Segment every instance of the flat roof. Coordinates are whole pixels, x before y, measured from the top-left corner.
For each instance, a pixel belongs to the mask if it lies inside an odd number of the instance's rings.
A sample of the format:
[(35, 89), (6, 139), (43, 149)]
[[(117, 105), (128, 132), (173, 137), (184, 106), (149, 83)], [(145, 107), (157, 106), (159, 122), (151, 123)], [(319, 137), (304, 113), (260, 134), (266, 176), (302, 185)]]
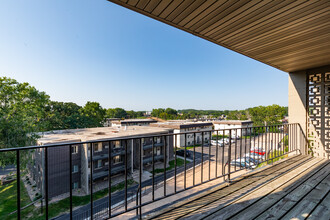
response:
[(153, 127), (160, 127), (164, 128), (179, 129), (190, 128), (197, 127), (208, 126), (212, 126), (214, 125), (210, 122), (191, 122), (183, 121), (181, 122), (164, 122), (151, 124), (148, 126)]
[(291, 72), (330, 65), (330, 21), (329, 17), (330, 1), (307, 1), (235, 0), (220, 0), (214, 1), (197, 0), (193, 1), (171, 0), (138, 0), (107, 0), (162, 22), (214, 43), (284, 71)]
[(221, 121), (213, 121), (213, 124), (225, 124), (238, 125), (247, 124), (251, 124), (254, 122), (250, 120), (223, 120)]
[(130, 123), (145, 122), (158, 122), (156, 120), (152, 119), (124, 119), (126, 120), (122, 120), (119, 122), (126, 123)]
[(173, 129), (165, 128), (160, 128), (145, 126), (131, 126), (124, 128), (103, 127), (91, 128), (78, 129), (56, 130), (52, 131), (37, 133), (42, 137), (38, 139), (38, 144), (42, 145), (54, 143), (58, 143), (81, 142), (87, 141), (107, 139), (111, 138), (126, 137), (131, 137), (144, 135), (161, 134), (170, 133), (168, 132), (173, 131)]

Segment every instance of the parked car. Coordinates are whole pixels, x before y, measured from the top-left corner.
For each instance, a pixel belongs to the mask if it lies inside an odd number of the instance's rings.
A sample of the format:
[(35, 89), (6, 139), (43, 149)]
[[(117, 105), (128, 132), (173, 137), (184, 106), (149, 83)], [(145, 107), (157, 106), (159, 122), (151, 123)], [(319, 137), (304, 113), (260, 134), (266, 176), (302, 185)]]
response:
[(211, 140), (211, 144), (213, 145), (217, 145), (218, 144), (218, 146), (223, 147), (224, 145), (223, 141), (219, 140), (218, 141), (218, 142), (215, 140)]
[(250, 152), (253, 153), (255, 153), (261, 155), (265, 155), (266, 153), (266, 151), (262, 148), (251, 148)]
[[(176, 151), (176, 154), (180, 156), (184, 157), (185, 150), (183, 149)], [(190, 157), (191, 156), (191, 152), (187, 150), (186, 151), (186, 157)]]
[(222, 141), (226, 144), (229, 144), (229, 138), (224, 138), (220, 141)]
[(255, 164), (253, 165), (258, 165), (260, 162), (261, 161), (253, 157), (249, 156), (247, 156), (248, 154), (244, 156), (244, 159), (250, 163)]
[(218, 144), (217, 143), (217, 141), (215, 140), (211, 140), (211, 144), (214, 145)]
[(223, 147), (225, 145), (224, 141), (220, 140), (218, 140), (218, 143), (220, 147)]
[(248, 157), (254, 158), (258, 160), (265, 160), (265, 155), (261, 155), (256, 153), (248, 153), (243, 156)]
[(256, 168), (256, 165), (253, 163), (248, 161), (243, 158), (241, 158), (231, 161), (230, 165), (233, 166), (239, 167), (242, 168), (252, 169)]

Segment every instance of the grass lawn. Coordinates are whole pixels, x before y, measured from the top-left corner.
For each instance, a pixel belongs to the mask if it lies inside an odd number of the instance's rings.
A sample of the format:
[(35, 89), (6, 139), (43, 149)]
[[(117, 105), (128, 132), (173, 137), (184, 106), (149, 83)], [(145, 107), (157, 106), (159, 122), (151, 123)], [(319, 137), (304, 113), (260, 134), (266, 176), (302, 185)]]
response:
[[(167, 169), (166, 167), (166, 171), (173, 170), (171, 169), (175, 168), (175, 160), (173, 160), (169, 162), (169, 166), (170, 165)], [(180, 158), (178, 158), (176, 159), (177, 167), (183, 166), (184, 164), (184, 160)], [(155, 169), (154, 172), (155, 174), (159, 173), (163, 173), (164, 171), (164, 169)], [(191, 162), (186, 160), (186, 164), (190, 163)]]
[[(11, 183), (6, 185), (0, 186), (0, 219), (6, 219), (6, 216), (10, 213), (16, 210), (17, 210), (17, 181), (15, 181)], [(20, 193), (21, 199), (21, 208), (27, 205), (32, 202), (31, 201), (24, 186), (22, 180), (20, 186), (21, 191), (20, 189), (21, 195)]]
[[(9, 187), (5, 192), (7, 193), (2, 193), (3, 189), (1, 187), (0, 194), (0, 198), (3, 202), (5, 197), (11, 203), (2, 203), (1, 201), (0, 208), (0, 219), (17, 219), (16, 213), (9, 216), (6, 216), (11, 212), (17, 210), (16, 202), (17, 200), (13, 197), (16, 197), (16, 181), (13, 187)], [(56, 203), (49, 204), (49, 218), (55, 217), (62, 213), (69, 211), (70, 203), (70, 198), (66, 198)], [(33, 205), (21, 211), (22, 218), (34, 219), (38, 220), (45, 219), (45, 206), (41, 214), (41, 208), (37, 208)], [(90, 202), (90, 195), (84, 196), (72, 196), (73, 202), (73, 207), (85, 205)], [(94, 201), (98, 199), (102, 198), (108, 195), (108, 189), (104, 189), (94, 193), (93, 196)], [(24, 202), (24, 198), (27, 197), (25, 200), (29, 198), (25, 189), (21, 183), (21, 196), (22, 200), (21, 207), (23, 207), (31, 202)], [(125, 188), (125, 183), (123, 182), (111, 187), (111, 193), (121, 190)], [(128, 180), (128, 186), (135, 184), (136, 183), (132, 180)], [(8, 187), (9, 185), (3, 186)]]

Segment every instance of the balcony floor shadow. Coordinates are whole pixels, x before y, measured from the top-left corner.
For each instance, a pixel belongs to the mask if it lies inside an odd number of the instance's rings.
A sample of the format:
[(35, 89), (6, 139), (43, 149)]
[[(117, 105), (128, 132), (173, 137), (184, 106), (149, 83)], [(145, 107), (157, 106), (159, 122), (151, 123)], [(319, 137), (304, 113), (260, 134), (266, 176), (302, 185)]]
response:
[(223, 184), (190, 198), (158, 211), (145, 213), (144, 218), (149, 219), (254, 219), (329, 219), (330, 213), (330, 160), (299, 155), (299, 156), (290, 157), (264, 169), (257, 170), (239, 177), (233, 180), (227, 185)]

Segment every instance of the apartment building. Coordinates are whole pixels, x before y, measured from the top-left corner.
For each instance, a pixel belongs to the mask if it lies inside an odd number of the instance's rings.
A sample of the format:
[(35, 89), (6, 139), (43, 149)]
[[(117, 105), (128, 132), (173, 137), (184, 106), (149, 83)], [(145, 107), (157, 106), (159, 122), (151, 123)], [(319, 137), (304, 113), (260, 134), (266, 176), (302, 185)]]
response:
[(127, 126), (147, 126), (151, 124), (152, 123), (157, 123), (157, 121), (153, 119), (124, 119), (126, 120), (122, 120), (112, 121), (112, 126), (122, 127)]
[[(232, 137), (240, 137), (242, 136), (249, 135), (251, 131), (248, 129), (246, 128), (251, 128), (253, 125), (253, 121), (247, 120), (242, 121), (240, 120), (223, 120), (221, 121), (213, 121), (214, 129), (214, 130), (227, 129), (236, 129), (231, 131), (232, 133)], [(229, 130), (225, 130), (224, 133), (225, 135), (229, 135)], [(223, 134), (221, 131), (219, 135), (221, 135)]]
[(198, 145), (203, 144), (201, 143), (208, 144), (210, 141), (211, 136), (210, 132), (213, 128), (213, 124), (210, 122), (194, 122), (183, 120), (172, 120), (174, 121), (170, 121), (161, 123), (155, 123), (150, 125), (151, 127), (162, 128), (173, 129), (176, 134), (180, 133), (191, 132), (196, 132), (195, 135), (191, 133), (185, 135), (185, 134), (178, 135), (175, 137), (173, 137), (173, 142), (174, 146), (178, 147), (191, 146), (195, 144)]
[[(173, 133), (173, 129), (167, 128), (159, 128), (144, 126), (132, 126), (123, 128), (104, 127), (100, 128), (74, 129), (57, 131), (45, 132), (42, 137), (38, 140), (38, 145), (55, 144), (61, 144), (61, 146), (48, 148), (48, 190), (50, 198), (66, 193), (70, 191), (69, 185), (70, 171), (72, 173), (72, 189), (79, 189), (84, 193), (89, 194), (91, 155), (92, 149), (93, 184), (101, 183), (108, 180), (109, 170), (109, 162), (111, 163), (111, 176), (120, 175), (125, 174), (125, 168), (127, 168), (127, 173), (132, 174), (135, 170), (140, 168), (140, 156), (142, 163), (142, 170), (152, 163), (152, 149), (154, 145), (154, 159), (155, 163), (163, 163), (165, 154), (167, 163), (173, 159), (173, 141), (171, 136), (167, 136), (167, 139), (161, 135)], [(40, 192), (44, 193), (45, 177), (45, 153), (44, 149), (39, 149), (32, 153), (32, 163), (29, 167), (30, 173)], [(70, 170), (70, 146), (72, 150), (72, 170)], [(147, 138), (144, 136), (159, 135), (159, 137)], [(77, 142), (86, 142), (88, 141), (94, 143), (87, 143), (77, 144)], [(137, 138), (142, 135), (146, 138)], [(109, 161), (109, 150), (111, 157)], [(119, 138), (121, 140), (114, 140)]]

